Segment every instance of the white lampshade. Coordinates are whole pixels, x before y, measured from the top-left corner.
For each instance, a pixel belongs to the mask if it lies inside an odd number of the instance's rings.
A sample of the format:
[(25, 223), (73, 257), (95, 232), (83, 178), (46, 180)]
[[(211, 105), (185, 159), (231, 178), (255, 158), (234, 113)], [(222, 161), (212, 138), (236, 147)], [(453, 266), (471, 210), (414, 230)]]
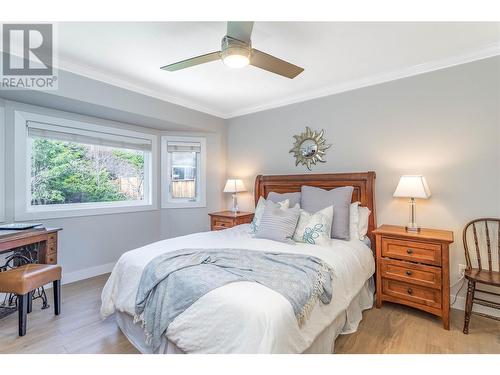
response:
[(240, 179), (228, 179), (224, 188), (224, 192), (229, 193), (234, 193), (246, 191), (246, 189), (242, 180)]
[(421, 175), (402, 175), (393, 195), (395, 197), (402, 197), (413, 198), (428, 199), (431, 195), (431, 193), (427, 183), (425, 177)]

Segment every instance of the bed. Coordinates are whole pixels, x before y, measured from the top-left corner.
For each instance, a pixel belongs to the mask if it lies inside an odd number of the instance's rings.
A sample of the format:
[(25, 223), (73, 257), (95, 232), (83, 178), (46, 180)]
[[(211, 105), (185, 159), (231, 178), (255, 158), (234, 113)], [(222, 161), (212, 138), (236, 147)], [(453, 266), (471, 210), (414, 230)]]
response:
[[(130, 342), (142, 353), (151, 353), (151, 348), (146, 343), (141, 325), (133, 322), (135, 297), (143, 269), (150, 260), (166, 252), (184, 248), (237, 248), (254, 250), (304, 254), (319, 257), (334, 269), (332, 302), (325, 305), (317, 302), (305, 324), (299, 327), (290, 304), (282, 295), (257, 283), (249, 282), (235, 282), (210, 291), (194, 303), (170, 324), (157, 353), (334, 353), (334, 341), (338, 335), (355, 332), (362, 317), (362, 311), (372, 307), (374, 291), (372, 277), (375, 267), (372, 249), (360, 240), (345, 241), (332, 239), (328, 246), (283, 243), (265, 239), (254, 238), (250, 233), (250, 224), (243, 224), (223, 231), (198, 233), (161, 241), (127, 252), (121, 256), (102, 292), (101, 314), (104, 319), (115, 314), (117, 323)], [(300, 191), (302, 184), (328, 189), (344, 186), (354, 186), (352, 201), (358, 201), (372, 211), (369, 219), (367, 236), (374, 245), (372, 232), (375, 228), (374, 184), (375, 172), (364, 173), (257, 176), (255, 183), (255, 201), (271, 192), (282, 193)]]

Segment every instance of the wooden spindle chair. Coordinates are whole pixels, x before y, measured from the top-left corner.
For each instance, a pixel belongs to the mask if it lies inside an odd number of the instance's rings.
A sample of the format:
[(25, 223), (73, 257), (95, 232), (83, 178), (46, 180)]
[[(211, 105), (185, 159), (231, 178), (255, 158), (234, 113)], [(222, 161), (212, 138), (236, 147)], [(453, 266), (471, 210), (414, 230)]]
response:
[[(463, 231), (463, 239), (467, 268), (464, 275), (468, 282), (467, 296), (465, 310), (463, 333), (468, 335), (471, 314), (483, 316), (497, 320), (500, 320), (500, 318), (486, 314), (472, 311), (474, 303), (491, 308), (500, 309), (500, 303), (486, 299), (489, 296), (500, 297), (499, 293), (493, 292), (491, 287), (500, 287), (500, 219), (492, 218), (481, 218), (472, 221), (467, 224)], [(476, 284), (483, 284), (489, 286), (489, 290), (480, 289), (476, 287)], [(481, 293), (481, 299), (475, 296), (476, 293)], [(473, 244), (473, 250), (469, 250), (469, 244)]]

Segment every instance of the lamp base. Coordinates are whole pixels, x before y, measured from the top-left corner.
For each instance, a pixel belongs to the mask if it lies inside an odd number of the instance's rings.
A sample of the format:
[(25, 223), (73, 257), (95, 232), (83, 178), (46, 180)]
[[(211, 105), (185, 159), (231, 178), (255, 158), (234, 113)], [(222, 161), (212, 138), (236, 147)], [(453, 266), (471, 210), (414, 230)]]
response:
[(421, 228), (417, 225), (416, 220), (416, 203), (415, 198), (411, 197), (409, 202), (410, 206), (410, 216), (409, 221), (405, 228), (407, 232), (416, 233), (420, 232)]
[(233, 202), (233, 206), (231, 211), (232, 211), (235, 216), (240, 212), (239, 209), (237, 199), (236, 193), (233, 193), (232, 196)]
[(404, 227), (407, 232), (416, 233), (417, 233), (421, 231), (421, 227), (414, 225), (408, 225)]

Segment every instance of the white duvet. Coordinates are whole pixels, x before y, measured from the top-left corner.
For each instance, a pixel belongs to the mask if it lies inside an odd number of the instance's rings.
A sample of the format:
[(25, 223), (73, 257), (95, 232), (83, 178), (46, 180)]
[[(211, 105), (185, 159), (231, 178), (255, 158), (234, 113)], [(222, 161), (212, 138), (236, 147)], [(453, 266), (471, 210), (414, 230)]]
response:
[(166, 332), (167, 338), (183, 351), (189, 353), (300, 353), (307, 349), (319, 334), (334, 321), (338, 314), (344, 311), (369, 278), (373, 275), (375, 267), (371, 250), (360, 241), (348, 241), (332, 240), (328, 247), (305, 244), (286, 244), (269, 240), (253, 238), (249, 233), (249, 225), (246, 224), (222, 231), (198, 233), (161, 241), (127, 252), (121, 256), (103, 290), (102, 297), (101, 315), (104, 319), (118, 310), (133, 315), (135, 298), (142, 272), (148, 262), (158, 255), (171, 251), (184, 248), (238, 248), (265, 251), (299, 253), (315, 256), (327, 262), (334, 270), (332, 303), (325, 305), (318, 301), (306, 323), (299, 329), (291, 304), (280, 294), (259, 284), (250, 282), (236, 282), (216, 289), (206, 294), (173, 321)]

